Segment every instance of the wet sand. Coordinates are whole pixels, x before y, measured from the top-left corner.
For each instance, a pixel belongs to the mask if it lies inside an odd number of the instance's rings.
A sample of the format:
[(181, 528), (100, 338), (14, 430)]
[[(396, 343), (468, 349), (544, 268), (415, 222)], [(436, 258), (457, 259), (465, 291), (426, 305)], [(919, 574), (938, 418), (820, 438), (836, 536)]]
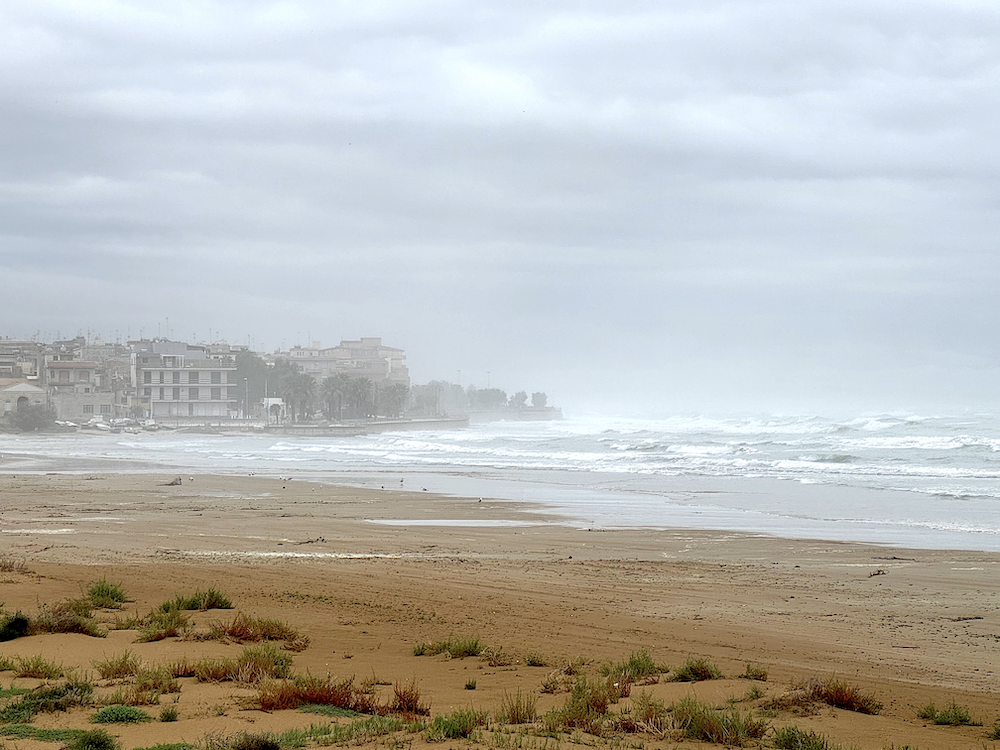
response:
[[(581, 656), (596, 665), (645, 648), (658, 663), (677, 667), (690, 656), (711, 658), (727, 676), (739, 675), (749, 661), (768, 669), (767, 694), (777, 696), (798, 680), (835, 675), (873, 692), (886, 706), (878, 717), (824, 707), (808, 717), (781, 712), (770, 721), (815, 730), (846, 746), (982, 747), (991, 724), (1000, 714), (995, 696), (1000, 684), (1000, 557), (991, 553), (901, 549), (710, 532), (581, 530), (524, 503), (442, 497), (431, 493), (358, 489), (255, 477), (184, 476), (180, 486), (165, 486), (174, 475), (96, 473), (79, 475), (0, 475), (0, 554), (25, 562), (28, 572), (0, 573), (0, 598), (7, 610), (37, 611), (38, 604), (78, 596), (86, 583), (103, 578), (122, 582), (134, 601), (127, 610), (142, 614), (177, 594), (214, 585), (232, 597), (239, 611), (286, 620), (311, 638), (310, 648), (293, 656), (296, 671), (403, 681), (415, 677), (434, 714), (470, 706), (494, 712), (506, 690), (539, 692), (542, 681), (557, 665)], [(285, 729), (330, 720), (292, 711), (268, 713), (240, 709), (238, 699), (247, 689), (185, 681), (179, 702), (180, 722), (111, 728), (126, 748), (202, 738), (207, 734)], [(135, 631), (112, 631), (104, 640), (77, 635), (40, 635), (0, 644), (0, 656), (41, 654), (80, 668), (129, 648), (151, 663), (178, 658), (237, 654), (239, 646), (176, 640), (134, 645)], [(470, 634), (515, 656), (510, 666), (491, 667), (479, 658), (413, 657), (414, 644)], [(669, 703), (692, 693), (718, 704), (746, 694), (747, 680), (728, 679), (690, 685), (665, 681), (645, 688)], [(932, 700), (941, 708), (952, 700), (967, 706), (986, 727), (934, 727), (916, 717), (916, 710)], [(90, 711), (39, 716), (38, 726), (85, 726)], [(567, 696), (539, 694), (539, 709), (561, 704)], [(232, 613), (196, 613), (197, 624), (230, 617)], [(525, 667), (524, 656), (542, 654), (549, 667)], [(53, 745), (7, 739), (7, 747), (49, 747)], [(677, 746), (676, 741), (643, 737), (646, 746)], [(2, 685), (34, 683), (4, 672)], [(478, 682), (474, 692), (463, 688), (470, 675)]]

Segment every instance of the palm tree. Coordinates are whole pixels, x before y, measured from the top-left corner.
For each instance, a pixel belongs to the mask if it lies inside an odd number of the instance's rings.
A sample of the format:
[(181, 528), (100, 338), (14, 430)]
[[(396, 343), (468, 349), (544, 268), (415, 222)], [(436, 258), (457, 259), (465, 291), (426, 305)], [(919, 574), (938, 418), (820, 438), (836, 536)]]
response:
[(350, 378), (347, 385), (346, 394), (350, 412), (357, 418), (368, 416), (370, 412), (371, 398), (373, 387), (372, 381), (366, 378), (358, 377)]
[(348, 389), (350, 378), (346, 373), (337, 373), (324, 379), (321, 386), (322, 397), (325, 405), (327, 418), (341, 420), (343, 415), (343, 405)]

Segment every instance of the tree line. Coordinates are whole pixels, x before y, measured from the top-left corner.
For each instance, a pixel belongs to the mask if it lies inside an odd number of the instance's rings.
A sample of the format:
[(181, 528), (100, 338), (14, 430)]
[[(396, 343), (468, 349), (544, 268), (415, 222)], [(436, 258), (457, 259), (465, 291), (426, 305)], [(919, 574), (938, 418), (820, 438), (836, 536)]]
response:
[(266, 398), (279, 398), (283, 400), (289, 418), (293, 421), (308, 421), (323, 415), (327, 420), (364, 419), (379, 416), (399, 418), (405, 410), (409, 388), (402, 383), (375, 383), (367, 378), (338, 373), (318, 381), (315, 377), (302, 371), (300, 365), (287, 359), (277, 359), (271, 367), (261, 357), (249, 352), (242, 352), (236, 355), (237, 371), (237, 382), (244, 385), (239, 396), (243, 413), (251, 413), (254, 405)]

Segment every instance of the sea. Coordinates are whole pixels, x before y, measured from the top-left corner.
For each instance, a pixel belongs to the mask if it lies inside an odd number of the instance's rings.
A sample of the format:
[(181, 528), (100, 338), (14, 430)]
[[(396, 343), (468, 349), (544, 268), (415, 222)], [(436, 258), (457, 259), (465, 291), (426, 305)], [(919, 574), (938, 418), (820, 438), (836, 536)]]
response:
[[(821, 416), (689, 416), (652, 419), (587, 416), (549, 422), (493, 422), (463, 429), (393, 432), (352, 437), (293, 437), (269, 434), (212, 435), (173, 431), (137, 434), (79, 433), (55, 435), (0, 435), (0, 472), (92, 471), (254, 474), (391, 490), (424, 491), (514, 503), (539, 514), (539, 523), (559, 523), (587, 529), (670, 528), (734, 531), (794, 538), (848, 541), (927, 549), (1000, 550), (1000, 418), (992, 413), (955, 416), (884, 414), (835, 419)], [(443, 518), (441, 524), (463, 524)]]

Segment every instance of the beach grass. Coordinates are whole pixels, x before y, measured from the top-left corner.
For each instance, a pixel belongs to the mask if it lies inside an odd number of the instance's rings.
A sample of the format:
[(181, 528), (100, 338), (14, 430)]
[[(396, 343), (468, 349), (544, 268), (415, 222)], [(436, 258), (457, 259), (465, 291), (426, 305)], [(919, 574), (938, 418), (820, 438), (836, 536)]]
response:
[(685, 738), (733, 746), (744, 746), (765, 736), (770, 727), (769, 723), (733, 708), (722, 710), (716, 709), (693, 697), (687, 697), (672, 706), (670, 710), (676, 725)]
[(967, 707), (958, 705), (953, 699), (944, 709), (937, 709), (932, 701), (917, 712), (918, 717), (932, 722), (936, 725), (959, 726), (981, 726), (983, 723), (973, 719)]
[(118, 656), (92, 662), (92, 666), (96, 669), (102, 679), (122, 679), (136, 675), (142, 667), (141, 659), (133, 652), (126, 649), (122, 654)]
[(529, 724), (535, 722), (538, 716), (537, 709), (538, 697), (530, 693), (523, 693), (519, 688), (514, 694), (504, 691), (496, 716), (497, 720), (501, 723), (514, 725), (523, 724)]
[(721, 679), (722, 675), (721, 671), (709, 660), (704, 658), (693, 658), (685, 661), (683, 665), (676, 670), (671, 675), (670, 680), (676, 682), (695, 682), (708, 680)]
[(809, 699), (822, 702), (835, 707), (860, 713), (873, 715), (878, 714), (882, 707), (882, 703), (872, 694), (864, 692), (859, 687), (834, 678), (827, 679), (815, 679), (807, 681), (804, 686), (806, 694)]
[(153, 717), (147, 712), (130, 705), (126, 705), (117, 704), (103, 707), (90, 717), (91, 723), (107, 724), (114, 723), (118, 723), (131, 724), (152, 721)]
[(92, 606), (96, 608), (117, 609), (129, 599), (121, 583), (111, 583), (105, 578), (89, 584), (86, 590), (86, 596)]

